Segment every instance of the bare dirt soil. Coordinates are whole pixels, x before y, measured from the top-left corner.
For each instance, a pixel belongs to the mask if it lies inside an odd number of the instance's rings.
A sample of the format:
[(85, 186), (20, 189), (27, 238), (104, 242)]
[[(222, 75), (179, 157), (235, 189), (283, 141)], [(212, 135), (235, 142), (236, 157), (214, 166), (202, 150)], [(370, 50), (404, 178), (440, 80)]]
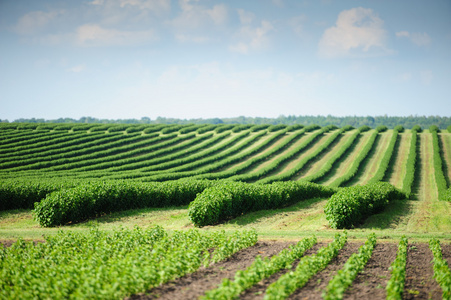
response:
[[(132, 296), (128, 299), (197, 299), (208, 290), (215, 288), (220, 284), (223, 278), (233, 279), (235, 272), (244, 269), (249, 266), (257, 255), (269, 257), (276, 254), (293, 243), (273, 241), (261, 241), (254, 246), (237, 253), (227, 260), (170, 282), (142, 294)], [(388, 243), (378, 242), (370, 259), (364, 269), (357, 277), (344, 295), (344, 299), (386, 299), (385, 289), (387, 282), (390, 278), (390, 265), (396, 257), (397, 243)], [(432, 255), (427, 243), (409, 243), (407, 260), (404, 299), (441, 299), (442, 290), (433, 277), (432, 260)], [(344, 264), (349, 257), (358, 250), (362, 243), (348, 242), (345, 246), (326, 268), (312, 277), (304, 287), (296, 291), (289, 299), (322, 299), (322, 294), (328, 282)], [(282, 270), (254, 286), (240, 295), (239, 299), (263, 299), (265, 291), (269, 285), (290, 270)], [(443, 257), (451, 262), (451, 245), (443, 243), (442, 248)], [(304, 254), (307, 255), (313, 254), (321, 247), (325, 246), (326, 242), (320, 242)], [(296, 261), (292, 266), (293, 270), (297, 264)]]

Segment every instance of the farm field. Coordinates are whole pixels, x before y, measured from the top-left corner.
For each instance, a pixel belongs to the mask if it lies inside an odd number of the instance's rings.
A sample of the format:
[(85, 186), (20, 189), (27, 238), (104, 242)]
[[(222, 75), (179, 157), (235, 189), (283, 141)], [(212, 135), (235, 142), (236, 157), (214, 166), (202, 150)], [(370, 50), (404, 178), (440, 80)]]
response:
[[(73, 237), (61, 237), (62, 233), (84, 236), (98, 231), (103, 235), (139, 230), (163, 230), (167, 236), (196, 232), (197, 239), (216, 239), (208, 236), (222, 232), (224, 240), (241, 232), (249, 241), (230, 251), (228, 255), (205, 266), (198, 262), (189, 271), (169, 276), (152, 284), (130, 283), (130, 290), (125, 290), (102, 283), (84, 283), (82, 276), (67, 285), (90, 284), (114, 291), (112, 298), (151, 299), (197, 298), (218, 299), (222, 292), (219, 286), (233, 286), (241, 299), (275, 299), (294, 282), (299, 282), (296, 288), (286, 296), (295, 299), (336, 299), (339, 288), (333, 286), (334, 278), (347, 263), (362, 266), (344, 292), (344, 298), (362, 299), (371, 295), (373, 299), (385, 299), (395, 277), (390, 271), (405, 236), (405, 278), (403, 282), (404, 299), (447, 299), (451, 297), (445, 283), (434, 280), (434, 264), (451, 263), (451, 202), (443, 200), (450, 187), (451, 163), (451, 133), (380, 128), (344, 128), (311, 126), (185, 125), (101, 125), (11, 124), (0, 128), (0, 241), (8, 246), (18, 239), (33, 240), (38, 245), (26, 247), (27, 251), (52, 240), (59, 245), (58, 239), (70, 241)], [(380, 208), (362, 213), (365, 217), (346, 226), (335, 228), (331, 220), (336, 217), (329, 214), (332, 200), (338, 194), (361, 186), (386, 200)], [(257, 267), (273, 272), (245, 288), (230, 283), (242, 273), (236, 271)], [(288, 260), (293, 274), (286, 267), (276, 268), (268, 263), (295, 245), (303, 250)], [(319, 260), (324, 255), (327, 262), (306, 278), (301, 276), (303, 265)], [(220, 248), (218, 240), (206, 248), (196, 248), (193, 257), (205, 257), (206, 250)], [(439, 241), (441, 256), (434, 258), (435, 241)], [(363, 263), (355, 258), (359, 250), (366, 258)], [(439, 165), (437, 161), (435, 137), (440, 148)], [(207, 199), (217, 199), (217, 209)], [(215, 210), (222, 212), (220, 217), (213, 215)], [(151, 278), (152, 274), (142, 274), (143, 278)], [(379, 181), (394, 186), (377, 185)], [(3, 250), (0, 255), (12, 255)], [(257, 256), (269, 257), (260, 261)], [(387, 188), (387, 194), (378, 194)], [(9, 285), (15, 280), (12, 276)]]

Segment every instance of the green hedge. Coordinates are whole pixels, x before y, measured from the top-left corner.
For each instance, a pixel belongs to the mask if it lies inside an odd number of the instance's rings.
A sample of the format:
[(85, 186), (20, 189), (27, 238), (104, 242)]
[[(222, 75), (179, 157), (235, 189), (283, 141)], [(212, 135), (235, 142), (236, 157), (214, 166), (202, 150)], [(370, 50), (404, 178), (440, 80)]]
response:
[(346, 228), (351, 228), (357, 225), (370, 216), (381, 211), (387, 206), (390, 201), (398, 199), (406, 199), (405, 195), (390, 184), (385, 182), (379, 182), (370, 184), (362, 186), (357, 186), (342, 188), (328, 200), (325, 206), (324, 211), (331, 227), (339, 229)]
[(214, 181), (202, 180), (182, 180), (178, 181), (171, 181), (160, 183), (145, 183), (129, 181), (99, 181), (83, 183), (73, 188), (61, 190), (50, 194), (40, 202), (35, 204), (35, 217), (41, 226), (49, 227), (78, 222), (82, 221), (108, 213), (131, 209), (149, 207), (165, 207), (170, 206), (185, 205), (194, 200), (197, 194), (215, 183)]
[(190, 203), (188, 212), (190, 220), (197, 226), (213, 225), (239, 216), (254, 211), (279, 208), (287, 206), (303, 200), (318, 197), (327, 197), (333, 194), (334, 190), (330, 188), (312, 183), (306, 182), (296, 182), (292, 181), (284, 182), (275, 182), (271, 184), (250, 184), (238, 182), (225, 181), (206, 189), (196, 197), (194, 201)]

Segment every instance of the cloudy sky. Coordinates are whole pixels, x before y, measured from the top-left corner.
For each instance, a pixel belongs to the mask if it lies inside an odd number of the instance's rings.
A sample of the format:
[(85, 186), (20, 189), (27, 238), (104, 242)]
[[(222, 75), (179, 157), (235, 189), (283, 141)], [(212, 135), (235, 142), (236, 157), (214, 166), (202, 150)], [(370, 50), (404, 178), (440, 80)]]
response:
[(249, 116), (254, 117), (276, 117), (282, 115), (303, 115), (366, 116), (451, 115), (451, 1), (447, 0), (360, 0), (251, 0), (247, 1), (185, 0), (87, 0), (83, 1), (55, 0), (0, 0), (0, 119), (35, 118), (55, 119), (62, 117), (79, 118), (85, 116), (110, 119), (147, 117), (200, 118)]

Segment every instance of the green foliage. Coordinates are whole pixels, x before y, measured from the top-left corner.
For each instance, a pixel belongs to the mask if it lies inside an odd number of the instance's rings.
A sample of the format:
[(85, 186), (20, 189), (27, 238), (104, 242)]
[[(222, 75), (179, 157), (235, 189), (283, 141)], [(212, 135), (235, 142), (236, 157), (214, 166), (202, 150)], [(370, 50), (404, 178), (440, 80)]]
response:
[(380, 133), (383, 132), (387, 131), (388, 127), (387, 129), (387, 126), (383, 125), (379, 125), (378, 127), (377, 125), (376, 131)]
[(398, 131), (400, 133), (404, 132), (405, 130), (403, 126), (402, 125), (398, 125), (394, 127), (394, 130)]
[(68, 231), (60, 231), (57, 235), (46, 237), (46, 242), (35, 245), (31, 242), (18, 241), (9, 248), (0, 247), (0, 299), (122, 299), (133, 294), (144, 292), (159, 285), (197, 270), (202, 266), (225, 259), (240, 250), (254, 245), (258, 239), (255, 231), (239, 231), (229, 235), (222, 231), (202, 232), (195, 230), (166, 232), (160, 227), (145, 229), (135, 228), (131, 230), (127, 229), (116, 230), (111, 233), (94, 229), (87, 233), (76, 233)]
[(409, 148), (409, 152), (406, 164), (406, 175), (404, 178), (402, 188), (402, 192), (406, 193), (406, 197), (409, 198), (411, 197), (412, 189), (413, 184), (415, 179), (416, 165), (417, 157), (417, 148), (418, 138), (417, 131), (412, 130), (412, 134), (410, 147)]
[(451, 272), (447, 262), (442, 256), (441, 248), (439, 240), (434, 238), (429, 241), (429, 247), (433, 254), (433, 263), (434, 277), (442, 289), (442, 299), (451, 300)]
[(438, 135), (437, 131), (431, 131), (432, 136), (433, 156), (434, 167), (435, 179), (439, 195), (439, 200), (450, 201), (449, 193), (446, 188), (448, 188), (445, 176), (443, 170), (443, 164), (441, 156), (441, 149)]
[(393, 154), (394, 151), (399, 139), (399, 135), (397, 129), (393, 129), (393, 134), (382, 159), (376, 172), (373, 176), (369, 182), (370, 183), (378, 182), (383, 180), (386, 174), (388, 168), (392, 160)]
[(408, 240), (404, 235), (400, 240), (398, 247), (397, 255), (395, 259), (392, 263), (390, 267), (391, 271), (391, 275), (389, 280), (386, 286), (386, 299), (393, 300), (401, 300), (403, 294), (405, 282), (406, 265)]
[(291, 264), (297, 259), (303, 256), (304, 252), (318, 242), (315, 236), (303, 239), (288, 249), (285, 249), (270, 258), (261, 259), (258, 255), (255, 260), (247, 269), (238, 271), (235, 275), (234, 281), (227, 279), (223, 279), (222, 283), (217, 288), (206, 292), (205, 296), (204, 296), (199, 299), (209, 299), (213, 300), (220, 299), (233, 299), (239, 296), (240, 293), (253, 286), (262, 280), (269, 277), (282, 269), (291, 268)]
[(407, 198), (404, 194), (388, 183), (384, 182), (378, 182), (376, 183), (369, 184), (362, 186), (357, 186), (342, 188), (329, 199), (324, 208), (325, 214), (330, 226), (333, 228), (351, 228), (356, 226), (368, 217), (383, 210), (391, 200), (403, 199)]
[(450, 134), (451, 132), (451, 126), (450, 124), (447, 128), (447, 130)]
[(410, 129), (413, 131), (417, 131), (415, 132), (421, 133), (422, 131), (422, 130), (421, 126), (417, 125), (414, 126)]
[(128, 181), (99, 181), (82, 183), (73, 188), (60, 190), (50, 194), (40, 202), (35, 204), (35, 217), (41, 226), (49, 227), (78, 222), (82, 221), (108, 213), (136, 208), (153, 207), (162, 207), (182, 205), (186, 205), (195, 199), (196, 195), (215, 183), (207, 180), (192, 180), (187, 179), (178, 181), (170, 181), (162, 183), (144, 183)]
[(288, 298), (295, 290), (304, 286), (311, 277), (326, 267), (334, 257), (336, 257), (340, 249), (342, 249), (347, 240), (347, 232), (343, 234), (336, 234), (334, 241), (325, 247), (318, 250), (315, 254), (301, 258), (295, 270), (287, 273), (279, 277), (279, 279), (268, 287), (264, 299), (267, 300), (276, 300)]
[(342, 269), (338, 271), (336, 275), (330, 280), (326, 288), (326, 290), (323, 294), (323, 298), (326, 300), (338, 299), (342, 299), (345, 291), (352, 283), (358, 274), (363, 269), (367, 262), (371, 257), (373, 251), (376, 244), (376, 237), (374, 233), (371, 233), (368, 238), (364, 245), (359, 248), (359, 252), (351, 255), (344, 265)]
[(196, 197), (194, 201), (189, 204), (189, 218), (195, 225), (200, 227), (208, 225), (213, 225), (239, 216), (254, 211), (279, 208), (290, 205), (305, 199), (330, 196), (335, 191), (323, 186), (307, 182), (276, 182), (267, 185), (261, 184), (249, 184), (241, 182), (224, 181), (206, 189)]
[(367, 126), (368, 125), (364, 125), (360, 127), (359, 128), (358, 130), (362, 133), (370, 130), (371, 130), (371, 127)]
[(429, 131), (432, 133), (436, 132), (434, 133), (436, 133), (440, 132), (440, 128), (439, 130), (438, 126), (434, 125), (432, 125), (429, 127)]
[(335, 187), (339, 187), (348, 182), (357, 174), (360, 165), (367, 156), (375, 144), (376, 139), (378, 136), (378, 132), (374, 131), (371, 135), (366, 144), (357, 157), (356, 157), (348, 171), (341, 177), (337, 178), (334, 182), (331, 183), (331, 186)]
[(264, 124), (262, 125), (255, 125), (250, 128), (250, 131), (253, 132), (257, 132), (268, 128), (269, 127), (271, 126), (268, 124)]

